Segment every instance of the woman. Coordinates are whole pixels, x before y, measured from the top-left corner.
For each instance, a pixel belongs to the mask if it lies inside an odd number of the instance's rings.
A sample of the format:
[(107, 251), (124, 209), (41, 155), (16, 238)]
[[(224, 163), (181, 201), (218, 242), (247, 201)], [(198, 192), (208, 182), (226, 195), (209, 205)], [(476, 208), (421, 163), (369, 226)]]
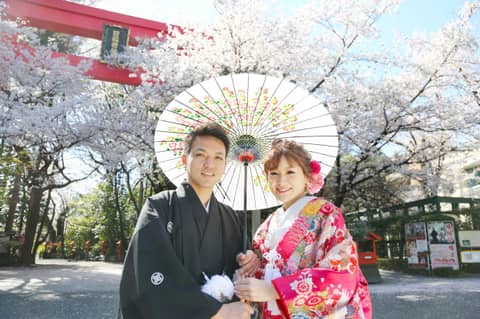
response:
[(247, 278), (236, 281), (235, 292), (239, 298), (247, 301), (262, 302), (262, 318), (276, 319), (287, 318), (297, 319), (316, 318), (371, 318), (371, 304), (367, 283), (359, 268), (356, 246), (345, 225), (341, 210), (326, 200), (306, 195), (317, 193), (324, 183), (320, 171), (320, 166), (300, 144), (286, 140), (275, 140), (264, 164), (264, 170), (271, 191), (278, 200), (282, 202), (282, 206), (269, 216), (257, 231), (254, 238), (253, 247), (261, 257), (261, 266), (257, 273), (257, 278)]

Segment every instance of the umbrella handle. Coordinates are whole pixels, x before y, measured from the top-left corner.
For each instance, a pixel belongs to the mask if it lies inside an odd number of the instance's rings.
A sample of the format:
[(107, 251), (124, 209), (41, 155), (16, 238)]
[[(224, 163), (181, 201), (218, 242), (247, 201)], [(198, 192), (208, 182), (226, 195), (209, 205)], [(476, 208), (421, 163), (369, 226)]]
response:
[(251, 303), (243, 299), (241, 299), (241, 301), (246, 303), (252, 306), (253, 310), (254, 310), (253, 313), (250, 318), (253, 319), (257, 319), (259, 314), (258, 307), (256, 303)]
[[(248, 163), (252, 161), (254, 159), (249, 157), (245, 157), (244, 159), (243, 157), (244, 173), (244, 200), (243, 223), (243, 253), (246, 254), (247, 246), (247, 185), (248, 167)], [(256, 304), (253, 304), (252, 306), (254, 310), (253, 314), (251, 315), (251, 319), (257, 319), (259, 314), (258, 308)], [(250, 303), (243, 299), (240, 300), (243, 302)]]
[(243, 221), (243, 252), (245, 255), (247, 248), (247, 178), (248, 164), (248, 160), (244, 160), (243, 162), (244, 168), (244, 200)]

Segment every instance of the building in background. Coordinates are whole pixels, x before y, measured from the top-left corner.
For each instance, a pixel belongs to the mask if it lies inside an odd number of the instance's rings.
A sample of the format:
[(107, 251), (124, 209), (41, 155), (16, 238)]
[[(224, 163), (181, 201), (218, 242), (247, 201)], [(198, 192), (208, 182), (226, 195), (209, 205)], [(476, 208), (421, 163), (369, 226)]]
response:
[(469, 198), (480, 198), (480, 150), (461, 153), (453, 153), (445, 158), (441, 175), (441, 181), (438, 196), (460, 197)]

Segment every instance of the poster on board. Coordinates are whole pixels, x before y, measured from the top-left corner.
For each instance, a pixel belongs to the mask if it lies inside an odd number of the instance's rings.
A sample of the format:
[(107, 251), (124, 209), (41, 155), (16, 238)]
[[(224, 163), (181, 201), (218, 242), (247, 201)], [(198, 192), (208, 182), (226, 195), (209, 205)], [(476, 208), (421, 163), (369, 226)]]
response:
[(406, 240), (407, 256), (408, 264), (409, 268), (422, 269), (429, 269), (428, 256), (428, 247), (427, 240), (426, 227), (424, 222), (419, 222), (417, 223), (411, 223), (405, 224), (405, 236)]
[(441, 268), (451, 268), (455, 270), (459, 269), (458, 255), (457, 250), (455, 236), (454, 225), (452, 221), (429, 221), (427, 224), (427, 228), (431, 265), (432, 269)]

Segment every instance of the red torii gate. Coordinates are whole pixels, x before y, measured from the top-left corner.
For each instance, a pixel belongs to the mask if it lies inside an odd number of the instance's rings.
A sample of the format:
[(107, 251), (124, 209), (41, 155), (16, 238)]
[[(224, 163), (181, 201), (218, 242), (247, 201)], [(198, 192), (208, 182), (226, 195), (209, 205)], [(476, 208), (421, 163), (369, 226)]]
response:
[[(60, 0), (4, 0), (7, 6), (5, 11), (6, 17), (13, 20), (20, 18), (26, 21), (26, 25), (56, 32), (102, 40), (104, 26), (105, 24), (118, 26), (129, 29), (129, 44), (134, 46), (138, 44), (136, 38), (150, 38), (157, 37), (161, 38), (169, 35), (169, 26), (164, 23), (112, 12), (76, 3)], [(56, 52), (52, 52), (52, 57), (66, 57), (72, 65), (76, 65), (85, 60), (91, 61), (92, 65), (85, 75), (99, 80), (136, 86), (141, 84), (140, 75), (142, 70), (133, 71), (120, 68), (103, 63), (97, 59)], [(131, 77), (131, 73), (136, 73), (138, 77)], [(179, 26), (169, 25), (173, 27), (182, 30)]]

